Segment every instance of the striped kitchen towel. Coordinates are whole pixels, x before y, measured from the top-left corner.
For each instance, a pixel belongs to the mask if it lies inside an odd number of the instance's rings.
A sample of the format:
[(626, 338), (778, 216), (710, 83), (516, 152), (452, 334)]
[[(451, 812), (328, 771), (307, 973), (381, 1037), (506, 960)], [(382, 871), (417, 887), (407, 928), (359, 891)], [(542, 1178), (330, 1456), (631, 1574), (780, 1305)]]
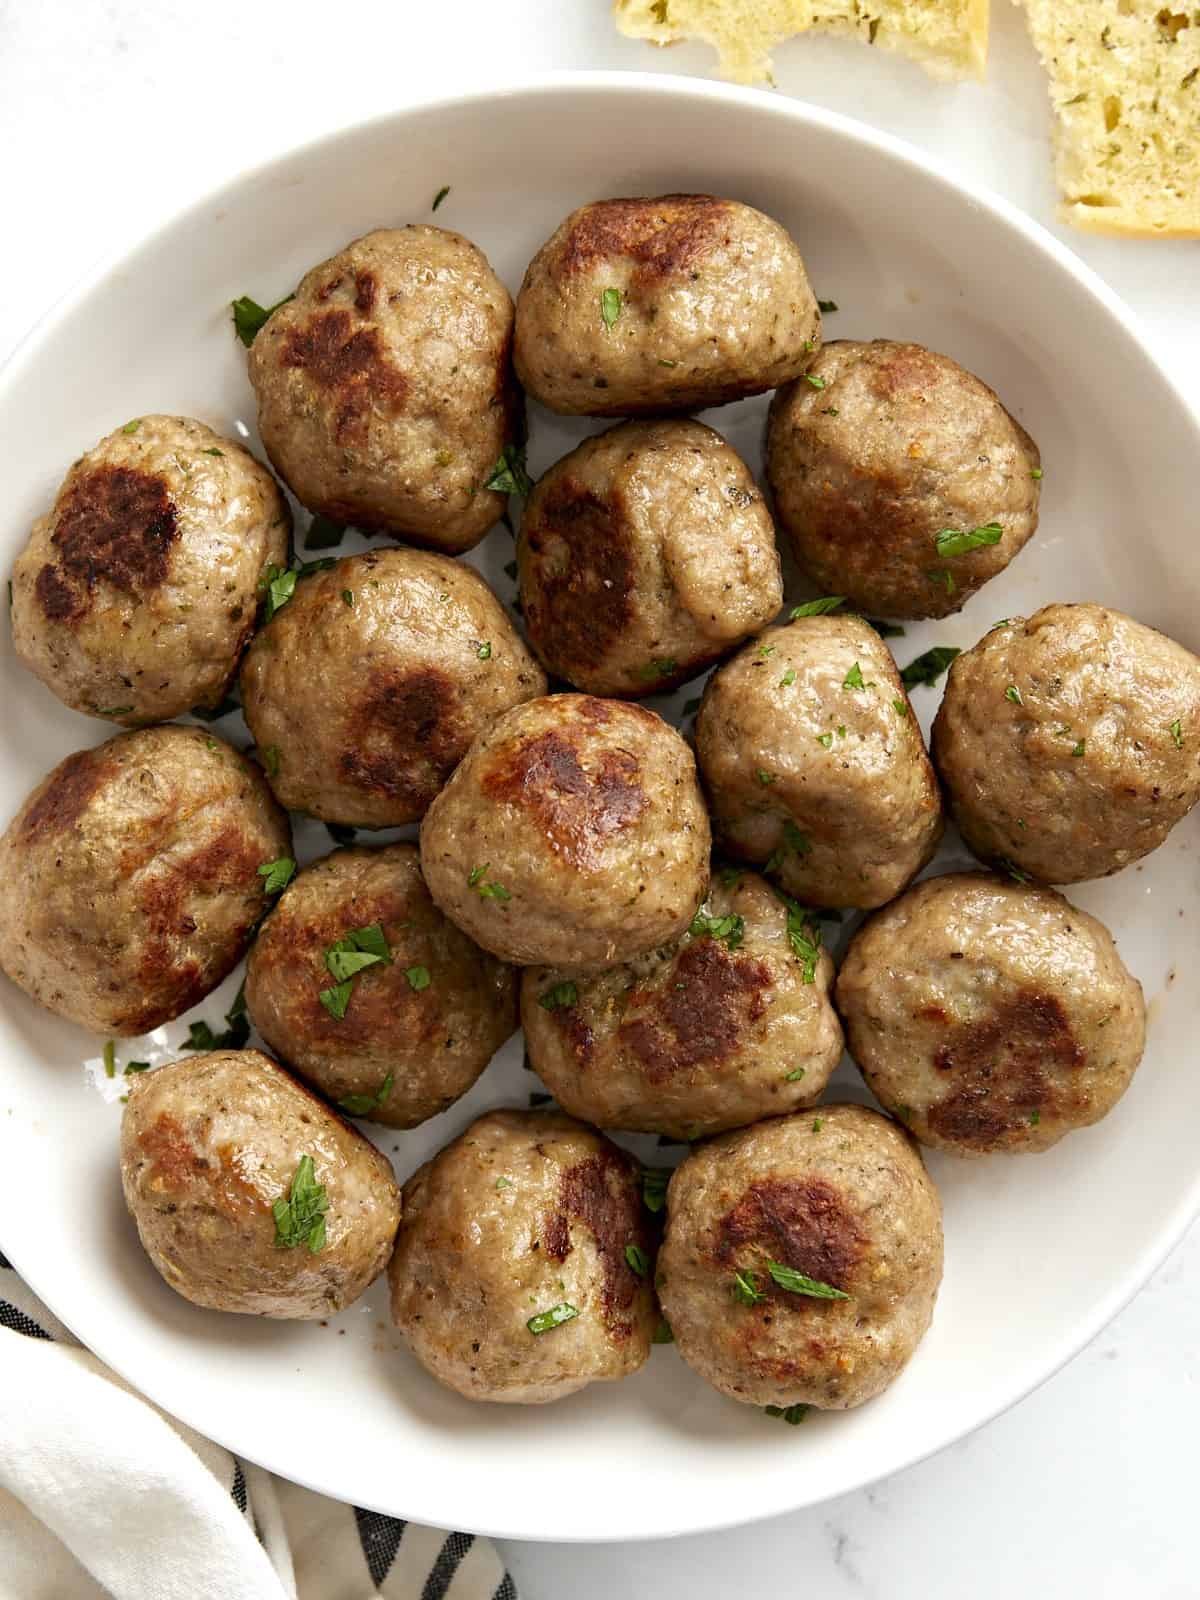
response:
[(377, 1600), (517, 1600), (517, 1591), (488, 1540), (432, 1529), (334, 1502), (239, 1460), (147, 1403), (75, 1341), (0, 1258), (0, 1600)]

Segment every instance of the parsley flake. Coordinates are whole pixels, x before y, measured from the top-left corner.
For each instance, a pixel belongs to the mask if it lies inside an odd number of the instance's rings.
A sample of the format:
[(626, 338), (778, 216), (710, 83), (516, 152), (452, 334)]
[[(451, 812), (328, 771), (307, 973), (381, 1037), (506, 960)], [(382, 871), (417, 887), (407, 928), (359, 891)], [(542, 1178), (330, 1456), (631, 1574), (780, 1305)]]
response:
[(573, 1319), (579, 1315), (578, 1309), (566, 1302), (562, 1302), (545, 1311), (539, 1313), (529, 1319), (526, 1325), (531, 1334), (539, 1335), (551, 1330)]
[(807, 383), (815, 389), (822, 390), (826, 387), (826, 380), (818, 375), (811, 373), (805, 373), (804, 378)]
[(737, 914), (730, 914), (719, 918), (704, 915), (703, 911), (697, 911), (688, 931), (693, 938), (704, 937), (711, 937), (719, 941), (723, 941), (731, 952), (737, 949), (744, 939), (744, 918)]
[(649, 1270), (649, 1259), (645, 1251), (635, 1243), (631, 1243), (625, 1246), (624, 1257), (629, 1267), (639, 1278), (645, 1278)]
[(355, 604), (355, 600), (353, 592), (349, 590), (342, 590), (341, 597), (343, 601), (347, 606), (352, 608)]
[(642, 1199), (646, 1209), (653, 1213), (659, 1213), (665, 1205), (667, 1190), (672, 1174), (671, 1169), (644, 1167), (642, 1171)]
[(106, 1078), (115, 1078), (115, 1041), (109, 1038), (103, 1048), (103, 1061)]
[(277, 895), (285, 888), (295, 874), (296, 862), (291, 857), (281, 857), (269, 862), (265, 862), (258, 867), (258, 875), (264, 879), (263, 892), (269, 895)]
[(799, 1403), (784, 1407), (771, 1405), (765, 1406), (764, 1411), (767, 1416), (780, 1419), (786, 1423), (793, 1426), (801, 1424), (805, 1419), (811, 1408), (810, 1404)]
[(859, 662), (855, 661), (852, 667), (847, 673), (843, 683), (843, 689), (861, 690), (865, 687), (861, 669)]
[(789, 620), (793, 621), (803, 617), (822, 615), (832, 612), (845, 602), (845, 596), (827, 596), (808, 601), (794, 607), (789, 614)]
[(947, 528), (938, 532), (935, 537), (935, 545), (938, 556), (947, 558), (961, 555), (980, 547), (998, 544), (1004, 534), (1000, 523), (992, 522), (972, 529), (963, 531)]
[(479, 660), (490, 660), (492, 656), (492, 646), (491, 641), (484, 641), (479, 644), (476, 653)]
[(485, 881), (484, 875), (489, 871), (490, 862), (471, 869), (468, 875), (468, 886), (474, 888), (481, 898), (492, 899), (503, 902), (511, 899), (511, 893), (501, 884), (494, 881)]
[(121, 432), (126, 435), (131, 435), (137, 432), (141, 425), (141, 418), (135, 418), (128, 422), (122, 427)]
[(405, 975), (412, 990), (416, 992), (421, 992), (430, 986), (431, 976), (427, 967), (417, 965), (405, 969)]
[(607, 329), (611, 330), (621, 315), (623, 300), (621, 292), (617, 288), (609, 287), (604, 290), (600, 298), (601, 312), (602, 321)]
[(274, 312), (294, 298), (290, 293), (280, 301), (269, 307), (265, 308), (248, 296), (242, 296), (232, 301), (232, 310), (234, 326), (238, 337), (246, 348), (250, 347), (263, 326)]
[(1043, 469), (1039, 467), (1036, 467), (1030, 470), (1030, 477), (1035, 480), (1040, 480), (1044, 477)]
[(665, 1318), (661, 1318), (652, 1335), (651, 1342), (656, 1345), (666, 1345), (674, 1342), (674, 1336), (670, 1324)]
[(271, 1206), (276, 1229), (275, 1248), (294, 1248), (304, 1244), (312, 1254), (318, 1253), (326, 1244), (326, 1229), (325, 1216), (328, 1211), (328, 1199), (325, 1187), (316, 1182), (312, 1157), (306, 1154), (301, 1157), (286, 1197), (278, 1197)]
[(759, 784), (765, 787), (776, 783), (776, 775), (770, 773), (761, 768), (756, 770), (756, 777)]
[(774, 892), (787, 909), (787, 936), (793, 953), (802, 964), (802, 983), (811, 985), (815, 980), (816, 968), (821, 956), (821, 930), (816, 914), (777, 888)]
[(433, 200), (431, 207), (431, 212), (436, 212), (445, 199), (446, 199), (451, 191), (450, 185), (443, 185), (438, 191)]
[(1019, 688), (1015, 685), (1010, 684), (1005, 691), (1005, 699), (1019, 706), (1023, 704), (1023, 699)]
[(830, 1285), (814, 1279), (785, 1265), (771, 1261), (767, 1263), (769, 1274), (775, 1283), (789, 1292), (824, 1299), (846, 1299), (851, 1298), (845, 1292)]
[(794, 669), (790, 669), (779, 679), (779, 687), (790, 687), (795, 683), (796, 677), (796, 673)]
[(752, 1307), (765, 1298), (765, 1292), (758, 1288), (756, 1276), (753, 1272), (736, 1271), (731, 1289), (734, 1298), (742, 1304)]
[(504, 445), (497, 463), (484, 485), (484, 489), (507, 495), (526, 497), (531, 493), (533, 485), (526, 468), (526, 454), (524, 448), (514, 443)]
[(678, 661), (674, 658), (659, 658), (639, 668), (638, 677), (644, 681), (651, 681), (667, 678), (676, 673), (678, 669)]
[(806, 1073), (806, 1068), (802, 1066), (792, 1070), (792, 1071), (785, 1075), (784, 1082), (794, 1082), (798, 1081), (804, 1077)]
[(567, 980), (557, 983), (539, 997), (538, 1003), (541, 1008), (550, 1011), (573, 1007), (578, 1001), (578, 991), (575, 982)]
[(933, 686), (961, 652), (958, 647), (944, 646), (935, 646), (923, 653), (903, 668), (900, 675), (906, 688), (924, 685)]
[(394, 1082), (394, 1074), (389, 1072), (378, 1090), (373, 1094), (354, 1093), (344, 1096), (337, 1101), (337, 1105), (351, 1115), (358, 1117), (368, 1117), (371, 1112), (384, 1104), (391, 1093)]
[(1177, 719), (1169, 725), (1169, 729), (1175, 748), (1182, 749), (1184, 743), (1182, 734), (1181, 719)]
[(829, 314), (837, 312), (839, 308), (836, 302), (829, 300), (822, 300), (818, 299), (818, 308), (822, 314)]

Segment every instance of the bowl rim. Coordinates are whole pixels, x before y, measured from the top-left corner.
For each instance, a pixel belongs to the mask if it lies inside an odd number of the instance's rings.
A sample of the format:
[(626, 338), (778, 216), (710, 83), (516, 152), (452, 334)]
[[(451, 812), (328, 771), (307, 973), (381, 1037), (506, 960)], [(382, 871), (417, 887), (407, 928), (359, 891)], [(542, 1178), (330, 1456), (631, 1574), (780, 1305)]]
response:
[[(990, 188), (955, 174), (911, 142), (842, 113), (772, 91), (679, 74), (633, 70), (555, 70), (449, 92), (417, 94), (389, 110), (331, 126), (301, 142), (281, 140), (253, 163), (230, 169), (169, 211), (150, 229), (130, 225), (35, 320), (0, 365), (0, 390), (19, 385), (57, 323), (95, 290), (134, 253), (150, 247), (170, 231), (210, 209), (231, 190), (268, 177), (279, 166), (325, 150), (342, 140), (416, 116), (484, 108), (513, 99), (568, 100), (582, 93), (741, 106), (767, 118), (783, 118), (801, 126), (818, 127), (914, 171), (1022, 237), (1032, 249), (1049, 258), (1081, 291), (1120, 322), (1192, 425), (1200, 451), (1200, 392), (1194, 400), (1159, 358), (1138, 317), (1102, 277), (1044, 225)], [(965, 1429), (954, 1422), (855, 1484), (837, 1484), (818, 1499), (789, 1505), (786, 1489), (771, 1504), (717, 1518), (701, 1517), (645, 1532), (543, 1534), (472, 1522), (471, 1531), (493, 1538), (552, 1543), (636, 1543), (749, 1526), (821, 1504), (912, 1468), (987, 1425), (1043, 1385), (1086, 1347), (1131, 1300), (1170, 1255), (1200, 1211), (1199, 1167), (1158, 1237), (1116, 1279), (1103, 1299), (1054, 1341), (1032, 1380), (1026, 1374)], [(145, 1398), (236, 1455), (256, 1458), (173, 1394), (165, 1397), (123, 1361), (121, 1350), (102, 1338), (96, 1345), (81, 1342)], [(57, 1316), (53, 1283), (43, 1281), (37, 1260), (5, 1248), (13, 1268)], [(289, 1469), (285, 1476), (305, 1488), (337, 1499), (327, 1484)], [(394, 1516), (394, 1508), (366, 1498), (362, 1508)], [(79, 1336), (68, 1316), (60, 1319)]]

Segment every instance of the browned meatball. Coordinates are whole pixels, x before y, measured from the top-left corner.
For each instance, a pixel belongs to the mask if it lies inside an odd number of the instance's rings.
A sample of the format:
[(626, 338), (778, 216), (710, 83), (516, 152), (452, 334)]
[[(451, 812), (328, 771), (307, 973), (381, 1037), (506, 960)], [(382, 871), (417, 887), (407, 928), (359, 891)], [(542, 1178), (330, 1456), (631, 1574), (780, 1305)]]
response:
[(639, 1169), (632, 1157), (577, 1121), (553, 1112), (496, 1111), (482, 1117), (409, 1180), (404, 1189), (404, 1216), (389, 1269), (393, 1320), (418, 1360), (439, 1381), (470, 1399), (532, 1404), (558, 1400), (595, 1381), (627, 1377), (646, 1361), (656, 1318), (650, 1280), (650, 1244), (640, 1199)]
[(421, 863), (433, 900), (479, 944), (507, 961), (587, 968), (612, 965), (680, 936), (691, 922), (707, 888), (710, 832), (691, 752), (677, 732), (652, 712), (624, 702), (558, 694), (516, 707), (480, 736), (426, 815), (421, 831)]
[(368, 233), (313, 269), (258, 333), (250, 352), (249, 375), (257, 396), (259, 430), (270, 459), (303, 504), (336, 520), (397, 535), (453, 554), (473, 547), (503, 513), (506, 497), (485, 488), (506, 446), (517, 440), (522, 410), (510, 363), (513, 305), (480, 249), (456, 233), (425, 224)]
[(888, 1386), (908, 1362), (930, 1323), (943, 1266), (941, 1205), (916, 1146), (897, 1124), (859, 1105), (831, 1105), (720, 1136), (699, 1146), (677, 1170), (668, 1188), (668, 1227), (657, 1265), (659, 1296), (682, 1358), (721, 1393), (748, 1404), (842, 1409), (864, 1404)]
[[(375, 850), (359, 848), (340, 851), (308, 867), (285, 891), (254, 944), (248, 964), (245, 995), (250, 1017), (269, 1046), (293, 1069), (345, 1111), (396, 1127), (413, 1127), (446, 1108), (470, 1088), (517, 1023), (516, 973), (478, 948), (433, 905), (422, 879), (416, 845), (402, 843)], [(343, 980), (335, 946), (362, 929), (379, 929), (387, 955)]]
[(539, 250), (528, 267), (517, 302), (514, 355), (518, 374), (527, 391), (554, 411), (605, 416), (639, 415), (712, 406), (773, 388), (804, 371), (820, 339), (820, 317), (797, 246), (777, 222), (746, 205), (704, 194), (594, 201), (571, 214)]
[(837, 995), (854, 1056), (874, 1094), (921, 1142), (961, 1155), (1045, 1150), (1071, 1131), (1105, 1116), (1128, 1087), (1144, 1048), (1145, 1010), (1140, 986), (1124, 966), (1105, 926), (1054, 892), (981, 873), (951, 873), (918, 884), (870, 919), (855, 935), (838, 976)]
[(842, 1053), (841, 1030), (829, 1000), (834, 964), (820, 948), (819, 923), (799, 923), (764, 880), (751, 873), (726, 870), (719, 874), (684, 940), (590, 977), (573, 978), (561, 969), (530, 968), (522, 980), (522, 1019), (530, 1062), (565, 1110), (599, 1126), (659, 1133), (685, 1141), (812, 1104), (823, 1090)]
[(293, 598), (256, 637), (243, 666), (241, 685), (246, 717), (280, 802), (328, 821), (373, 828), (418, 821), (476, 735), (510, 706), (544, 692), (547, 681), (488, 586), (472, 568), (443, 556), (393, 547), (344, 558), (327, 570), (298, 582)]
[(125, 733), (62, 761), (28, 798), (0, 841), (0, 967), (42, 1006), (95, 1032), (137, 1036), (173, 1019), (208, 994), (236, 966), (269, 903), (260, 867), (290, 854), (290, 830), (257, 769), (226, 744), (201, 730), (168, 725)]
[(58, 698), (74, 709), (124, 724), (160, 721), (221, 700), (255, 626), (260, 578), (269, 566), (287, 564), (291, 521), (287, 504), (270, 474), (241, 445), (188, 418), (153, 415), (134, 419), (109, 435), (71, 466), (49, 514), (39, 519), (13, 569), (10, 607), (16, 655)]
[(957, 611), (981, 585), (1004, 569), (1037, 529), (1041, 468), (1037, 446), (986, 384), (948, 358), (911, 343), (846, 341), (826, 344), (805, 377), (780, 389), (772, 401), (767, 442), (767, 470), (780, 522), (788, 532), (797, 559), (821, 589), (839, 593), (863, 611), (904, 618), (941, 617)]
[(635, 697), (663, 691), (690, 678), (777, 615), (783, 598), (772, 522), (746, 464), (712, 429), (690, 420), (625, 423), (581, 445), (543, 474), (526, 505), (517, 546), (522, 608), (532, 647), (550, 672), (591, 693)]
[(1200, 798), (1200, 659), (1165, 635), (1117, 611), (1094, 604), (1054, 605), (997, 626), (954, 662), (933, 730), (933, 755), (961, 835), (974, 854), (1047, 882), (1068, 883), (1112, 874), (1157, 848)]
[(317, 1319), (336, 1312), (353, 1302), (385, 1267), (399, 1221), (400, 1197), (387, 1159), (360, 1134), (292, 1080), (273, 1061), (253, 1049), (200, 1053), (133, 1079), (121, 1126), (121, 1174), (126, 1203), (151, 1261), (169, 1285), (192, 1303), (211, 1309), (293, 1319)]
[(895, 896), (932, 857), (942, 830), (941, 804), (933, 771), (893, 658), (874, 630), (858, 617), (827, 615), (804, 617), (763, 634), (709, 679), (696, 722), (696, 748), (718, 837), (731, 853), (765, 868), (792, 895), (814, 906), (874, 907)]

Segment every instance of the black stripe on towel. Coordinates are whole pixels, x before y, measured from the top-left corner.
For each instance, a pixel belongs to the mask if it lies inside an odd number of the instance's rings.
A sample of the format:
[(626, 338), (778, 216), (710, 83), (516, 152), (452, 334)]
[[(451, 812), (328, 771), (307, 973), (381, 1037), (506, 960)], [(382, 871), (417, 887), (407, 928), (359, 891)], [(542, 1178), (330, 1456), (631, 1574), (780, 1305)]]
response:
[(494, 1593), (493, 1600), (518, 1600), (517, 1590), (510, 1574), (506, 1572), (503, 1579)]
[(0, 1326), (33, 1338), (41, 1339), (53, 1342), (52, 1336), (25, 1313), (7, 1301), (0, 1300)]
[(444, 1600), (460, 1565), (474, 1544), (474, 1535), (457, 1532), (448, 1535), (430, 1572), (422, 1591), (421, 1600)]
[(231, 1496), (237, 1508), (244, 1516), (247, 1512), (248, 1500), (247, 1487), (241, 1463), (234, 1459), (234, 1475), (231, 1490)]
[(377, 1588), (384, 1582), (398, 1552), (406, 1526), (403, 1520), (353, 1507), (361, 1547), (370, 1576)]

